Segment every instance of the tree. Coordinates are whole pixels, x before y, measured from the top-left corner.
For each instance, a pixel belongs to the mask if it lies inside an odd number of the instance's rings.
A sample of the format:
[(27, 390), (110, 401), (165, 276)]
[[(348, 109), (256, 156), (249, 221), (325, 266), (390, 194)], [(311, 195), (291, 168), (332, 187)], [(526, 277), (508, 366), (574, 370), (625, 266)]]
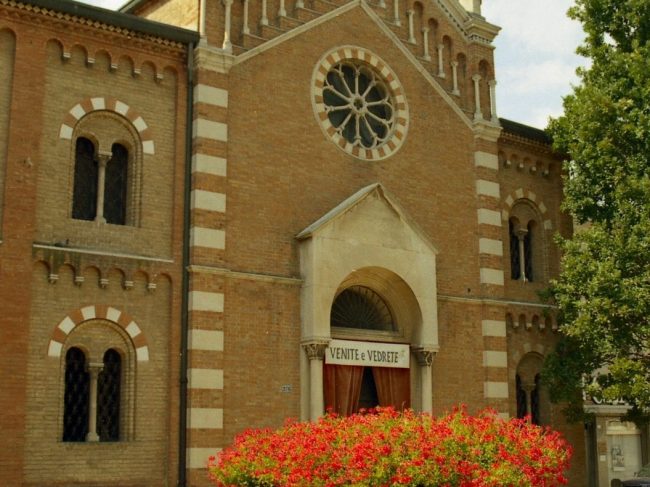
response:
[(650, 3), (646, 0), (576, 0), (576, 5), (569, 10), (569, 16), (582, 22), (587, 37), (578, 52), (591, 60), (591, 67), (578, 70), (581, 82), (564, 101), (564, 116), (550, 122), (549, 128), (557, 150), (567, 155), (564, 207), (583, 228), (578, 229), (572, 239), (559, 239), (563, 254), (562, 273), (552, 284), (547, 294), (558, 304), (562, 337), (555, 350), (547, 359), (543, 375), (555, 399), (568, 402), (574, 411), (582, 411), (582, 390), (603, 401), (624, 400), (632, 406), (632, 413), (647, 414), (650, 409)]

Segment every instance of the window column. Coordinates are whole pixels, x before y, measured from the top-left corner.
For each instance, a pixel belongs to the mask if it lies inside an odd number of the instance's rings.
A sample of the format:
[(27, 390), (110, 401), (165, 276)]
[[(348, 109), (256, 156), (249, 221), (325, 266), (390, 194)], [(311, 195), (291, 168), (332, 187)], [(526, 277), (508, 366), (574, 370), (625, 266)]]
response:
[(99, 442), (99, 436), (97, 433), (97, 408), (98, 386), (98, 378), (104, 364), (100, 362), (101, 363), (89, 363), (88, 368), (88, 372), (90, 376), (89, 413), (88, 418), (89, 425), (88, 426), (88, 433), (86, 437), (86, 441), (91, 442)]
[(516, 235), (518, 239), (519, 256), (520, 276), (520, 280), (527, 282), (526, 269), (525, 241), (525, 239), (528, 233), (528, 229), (521, 228), (516, 231)]
[(97, 204), (95, 221), (99, 223), (106, 223), (106, 220), (104, 216), (105, 184), (106, 178), (106, 168), (108, 163), (112, 156), (112, 152), (99, 151), (97, 156), (98, 164), (97, 200)]

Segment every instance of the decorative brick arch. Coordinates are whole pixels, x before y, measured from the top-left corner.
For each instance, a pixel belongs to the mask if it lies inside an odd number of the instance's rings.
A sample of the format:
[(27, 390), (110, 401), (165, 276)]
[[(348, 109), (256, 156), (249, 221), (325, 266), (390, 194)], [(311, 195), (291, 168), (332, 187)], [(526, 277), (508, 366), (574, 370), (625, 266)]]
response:
[(74, 328), (84, 322), (95, 319), (103, 319), (114, 323), (122, 328), (129, 336), (134, 346), (136, 353), (137, 362), (147, 362), (149, 359), (149, 352), (147, 340), (139, 325), (134, 321), (130, 315), (110, 306), (100, 305), (91, 305), (86, 307), (76, 310), (64, 318), (57, 326), (52, 333), (48, 348), (48, 356), (57, 358), (61, 356), (63, 345), (67, 337)]
[(105, 110), (114, 112), (124, 117), (130, 121), (139, 134), (142, 142), (142, 147), (143, 153), (151, 155), (155, 154), (155, 147), (150, 128), (144, 120), (142, 116), (127, 104), (111, 97), (94, 97), (85, 99), (76, 105), (66, 114), (63, 122), (60, 128), (59, 137), (67, 140), (71, 140), (73, 135), (74, 127), (80, 119), (89, 113), (96, 111)]
[(508, 221), (512, 207), (518, 200), (527, 199), (534, 203), (541, 215), (543, 222), (543, 226), (545, 230), (552, 230), (553, 226), (551, 221), (548, 217), (548, 210), (544, 202), (539, 199), (535, 193), (529, 190), (524, 190), (523, 188), (519, 188), (505, 198), (504, 207), (502, 211), (502, 220), (506, 222)]

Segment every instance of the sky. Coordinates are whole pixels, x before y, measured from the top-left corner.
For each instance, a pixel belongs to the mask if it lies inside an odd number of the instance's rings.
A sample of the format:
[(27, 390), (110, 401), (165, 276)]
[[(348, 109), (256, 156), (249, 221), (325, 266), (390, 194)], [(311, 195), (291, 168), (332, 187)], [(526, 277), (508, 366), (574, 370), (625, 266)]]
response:
[[(585, 60), (574, 53), (576, 48), (582, 42), (583, 36), (580, 24), (569, 19), (565, 14), (574, 0), (483, 0), (482, 14), (490, 22), (503, 28), (495, 40), (495, 69), (497, 81), (497, 111), (499, 116), (540, 128), (546, 127), (549, 117), (556, 117), (562, 114), (562, 97), (571, 92), (571, 86), (577, 84), (576, 67), (585, 64)], [(81, 0), (87, 3), (106, 8), (115, 9), (124, 4), (127, 0)]]

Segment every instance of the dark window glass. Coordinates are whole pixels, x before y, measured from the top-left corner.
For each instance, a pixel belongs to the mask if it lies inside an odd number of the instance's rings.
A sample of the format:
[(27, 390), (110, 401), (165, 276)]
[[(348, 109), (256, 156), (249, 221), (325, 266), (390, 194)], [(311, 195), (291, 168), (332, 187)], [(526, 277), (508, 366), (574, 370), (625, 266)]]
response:
[(535, 377), (535, 387), (531, 393), (531, 419), (532, 423), (537, 425), (541, 424), (540, 421), (540, 376), (538, 373)]
[(527, 228), (527, 232), (524, 238), (524, 252), (526, 280), (533, 281), (533, 252), (532, 247), (533, 233), (532, 235), (533, 229), (530, 223)]
[(119, 441), (119, 435), (120, 402), (121, 388), (121, 357), (117, 351), (110, 349), (104, 354), (103, 369), (98, 377), (97, 414), (97, 431), (100, 441)]
[(84, 353), (79, 348), (70, 348), (66, 354), (65, 379), (64, 414), (63, 441), (72, 442), (82, 442), (86, 440), (86, 436), (88, 432), (89, 418), (89, 375), (86, 369), (86, 361)]
[(96, 216), (98, 173), (98, 165), (94, 158), (95, 149), (91, 141), (85, 138), (79, 137), (76, 143), (75, 168), (74, 180), (73, 201), (72, 216), (74, 219), (89, 220), (94, 220)]
[(128, 152), (126, 148), (119, 144), (112, 145), (112, 157), (106, 166), (105, 183), (104, 210), (104, 216), (107, 223), (123, 225), (126, 223), (127, 174), (128, 166)]
[(512, 221), (509, 221), (509, 232), (510, 254), (511, 277), (514, 281), (520, 279), (520, 263), (519, 240), (515, 231), (515, 227)]
[(527, 414), (527, 399), (525, 390), (524, 390), (521, 382), (521, 378), (518, 373), (516, 376), (516, 390), (517, 412), (517, 418), (524, 418)]
[(331, 326), (340, 327), (373, 330), (392, 331), (397, 331), (390, 311), (383, 299), (376, 293), (367, 287), (361, 286), (353, 286), (341, 292), (336, 298), (332, 306), (331, 313)]

